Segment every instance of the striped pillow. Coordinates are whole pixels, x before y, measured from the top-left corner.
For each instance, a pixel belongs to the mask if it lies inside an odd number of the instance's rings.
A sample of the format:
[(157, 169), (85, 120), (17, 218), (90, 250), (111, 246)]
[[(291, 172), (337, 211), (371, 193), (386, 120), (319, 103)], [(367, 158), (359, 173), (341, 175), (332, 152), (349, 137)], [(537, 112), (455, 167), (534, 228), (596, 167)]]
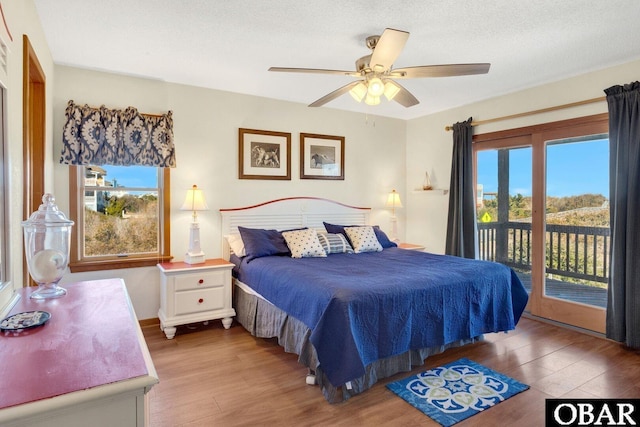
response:
[(318, 238), (323, 248), (327, 255), (331, 254), (344, 253), (354, 253), (353, 249), (343, 234), (325, 233), (318, 233)]

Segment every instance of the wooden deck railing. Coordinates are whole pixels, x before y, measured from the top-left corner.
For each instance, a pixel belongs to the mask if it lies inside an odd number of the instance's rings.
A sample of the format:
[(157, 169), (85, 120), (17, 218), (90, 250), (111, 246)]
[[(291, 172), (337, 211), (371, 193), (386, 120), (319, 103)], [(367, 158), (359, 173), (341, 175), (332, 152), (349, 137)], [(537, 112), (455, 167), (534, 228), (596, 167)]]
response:
[[(546, 273), (590, 281), (607, 283), (609, 274), (609, 240), (610, 232), (609, 228), (600, 227), (575, 226), (546, 224)], [(478, 223), (478, 237), (480, 258), (500, 262), (518, 270), (525, 271), (531, 271), (531, 223), (519, 222), (510, 222), (504, 223), (491, 222), (487, 223)]]

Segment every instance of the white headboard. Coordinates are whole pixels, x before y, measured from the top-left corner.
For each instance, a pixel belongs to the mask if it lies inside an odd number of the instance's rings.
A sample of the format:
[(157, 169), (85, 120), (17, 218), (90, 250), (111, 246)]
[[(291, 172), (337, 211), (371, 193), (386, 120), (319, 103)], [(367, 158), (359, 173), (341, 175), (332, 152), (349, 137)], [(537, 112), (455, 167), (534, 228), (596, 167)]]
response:
[(291, 197), (278, 199), (247, 207), (220, 209), (221, 217), (222, 251), (224, 258), (229, 259), (229, 246), (224, 236), (229, 234), (238, 233), (238, 226), (253, 228), (274, 229), (281, 230), (302, 227), (324, 229), (323, 222), (344, 225), (368, 225), (371, 208), (349, 206), (345, 204), (327, 199), (312, 197)]

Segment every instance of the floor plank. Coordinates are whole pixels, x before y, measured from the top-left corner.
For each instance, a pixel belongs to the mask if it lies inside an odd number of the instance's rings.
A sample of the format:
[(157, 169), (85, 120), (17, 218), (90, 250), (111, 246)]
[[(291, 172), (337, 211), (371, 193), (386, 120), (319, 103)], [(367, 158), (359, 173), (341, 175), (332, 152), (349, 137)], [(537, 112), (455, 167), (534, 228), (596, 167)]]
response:
[(386, 389), (386, 383), (465, 357), (531, 385), (530, 389), (456, 425), (462, 427), (495, 425), (544, 426), (544, 407), (546, 398), (567, 397), (584, 398), (597, 397), (638, 398), (640, 394), (640, 353), (610, 341), (524, 317), (513, 332), (487, 335), (484, 341), (461, 348), (453, 349), (427, 359), (425, 366), (382, 380), (371, 389), (340, 404), (328, 404), (317, 387), (305, 385), (306, 368), (297, 363), (297, 356), (285, 353), (275, 340), (256, 339), (236, 323), (226, 331), (219, 322), (179, 328), (174, 340), (167, 340), (157, 325), (145, 326), (143, 331), (161, 382), (150, 391), (151, 427), (201, 426), (288, 425), (307, 426), (383, 426), (410, 425), (433, 426), (437, 424)]

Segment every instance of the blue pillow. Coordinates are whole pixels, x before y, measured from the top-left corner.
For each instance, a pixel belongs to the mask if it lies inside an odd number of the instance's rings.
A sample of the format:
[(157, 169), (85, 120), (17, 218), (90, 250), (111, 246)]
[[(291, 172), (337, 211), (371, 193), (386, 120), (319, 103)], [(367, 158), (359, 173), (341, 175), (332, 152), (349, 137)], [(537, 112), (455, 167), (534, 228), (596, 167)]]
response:
[[(379, 242), (383, 248), (397, 247), (396, 243), (391, 241), (386, 234), (382, 231), (378, 225), (374, 225), (373, 228), (377, 238)], [(345, 227), (353, 227), (351, 226), (336, 225), (323, 222), (326, 230), (330, 233), (339, 233), (344, 235), (351, 244), (351, 242), (346, 234), (344, 230)]]
[(397, 244), (389, 239), (385, 232), (381, 230), (379, 226), (375, 225), (377, 226), (373, 226), (374, 232), (380, 243), (383, 248), (397, 247)]
[(245, 248), (247, 262), (260, 257), (275, 255), (290, 255), (290, 251), (283, 236), (280, 231), (275, 230), (255, 229), (238, 226), (238, 230), (242, 238)]

